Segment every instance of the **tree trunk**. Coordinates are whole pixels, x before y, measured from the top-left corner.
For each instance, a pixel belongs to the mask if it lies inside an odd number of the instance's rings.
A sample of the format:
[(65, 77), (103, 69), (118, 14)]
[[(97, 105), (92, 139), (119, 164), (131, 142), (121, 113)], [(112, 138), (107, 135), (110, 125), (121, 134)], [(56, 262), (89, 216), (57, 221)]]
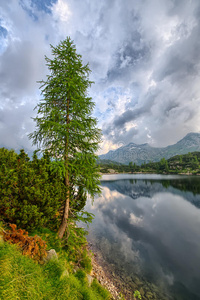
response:
[[(67, 128), (67, 132), (65, 142), (64, 162), (65, 166), (65, 185), (67, 189), (66, 196), (65, 204), (64, 206), (62, 222), (59, 228), (58, 232), (58, 236), (61, 240), (62, 239), (67, 228), (68, 223), (67, 225), (69, 214), (70, 196), (70, 184), (69, 179), (68, 160), (68, 156), (69, 138), (69, 128)], [(69, 116), (69, 103), (70, 99), (69, 94), (67, 100), (66, 119), (66, 124), (69, 124), (70, 121)]]
[(66, 230), (67, 226), (67, 222), (69, 214), (69, 207), (70, 197), (69, 193), (70, 195), (69, 186), (69, 176), (68, 171), (65, 176), (65, 185), (67, 188), (66, 200), (65, 202), (63, 214), (62, 222), (59, 228), (58, 232), (58, 236), (61, 240), (62, 239)]

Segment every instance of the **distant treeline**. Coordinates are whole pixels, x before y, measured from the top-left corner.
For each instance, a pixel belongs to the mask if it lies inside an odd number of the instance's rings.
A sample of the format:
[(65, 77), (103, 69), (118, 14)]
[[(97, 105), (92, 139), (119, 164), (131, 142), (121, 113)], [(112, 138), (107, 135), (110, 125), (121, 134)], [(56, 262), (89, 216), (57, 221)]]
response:
[(98, 164), (100, 165), (100, 169), (101, 173), (115, 173), (113, 172), (122, 173), (122, 172), (129, 173), (136, 173), (140, 172), (145, 173), (171, 174), (176, 174), (187, 173), (196, 174), (200, 173), (200, 152), (194, 152), (183, 155), (177, 155), (167, 160), (163, 158), (158, 162), (153, 162), (143, 163), (140, 167), (133, 162), (129, 162), (128, 166), (113, 161), (107, 160), (98, 160)]

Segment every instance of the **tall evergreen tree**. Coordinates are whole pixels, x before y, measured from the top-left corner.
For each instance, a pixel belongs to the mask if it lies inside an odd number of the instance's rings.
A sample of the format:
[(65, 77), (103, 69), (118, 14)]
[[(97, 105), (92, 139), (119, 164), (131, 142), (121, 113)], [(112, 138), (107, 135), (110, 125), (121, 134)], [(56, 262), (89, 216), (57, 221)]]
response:
[(70, 37), (68, 37), (56, 47), (51, 46), (53, 57), (52, 59), (45, 57), (50, 73), (47, 77), (46, 81), (41, 81), (41, 92), (42, 98), (37, 106), (38, 112), (37, 117), (33, 119), (36, 121), (36, 130), (28, 136), (33, 139), (33, 143), (48, 151), (52, 158), (63, 162), (64, 166), (64, 174), (66, 190), (66, 197), (63, 203), (61, 224), (57, 235), (62, 238), (66, 230), (71, 206), (75, 207), (76, 200), (81, 203), (80, 198), (84, 202), (88, 192), (93, 198), (96, 193), (100, 193), (99, 182), (99, 170), (96, 164), (96, 153), (101, 136), (100, 130), (96, 128), (97, 120), (92, 115), (92, 111), (94, 107), (94, 103), (88, 95), (87, 91), (92, 83), (89, 79), (90, 70), (88, 64), (84, 65), (82, 61), (81, 55), (76, 53), (76, 48)]

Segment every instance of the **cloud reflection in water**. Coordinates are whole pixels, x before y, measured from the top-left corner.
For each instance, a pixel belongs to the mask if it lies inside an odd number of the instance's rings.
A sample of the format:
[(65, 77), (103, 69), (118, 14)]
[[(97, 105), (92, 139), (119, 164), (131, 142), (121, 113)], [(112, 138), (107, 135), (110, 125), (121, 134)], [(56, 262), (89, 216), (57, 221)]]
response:
[[(160, 285), (167, 287), (176, 284), (181, 285), (189, 294), (191, 299), (200, 299), (200, 288), (198, 284), (200, 277), (200, 272), (198, 266), (200, 259), (200, 209), (192, 203), (188, 201), (190, 194), (195, 203), (200, 203), (199, 195), (193, 195), (189, 192), (176, 189), (169, 184), (166, 188), (161, 182), (145, 180), (117, 180), (115, 181), (104, 181), (102, 184), (103, 189), (102, 196), (95, 199), (93, 207), (88, 200), (86, 210), (93, 212), (95, 214), (95, 218), (91, 227), (89, 237), (102, 252), (107, 259), (109, 263), (117, 265), (119, 269), (123, 271), (133, 278), (136, 274)], [(197, 298), (189, 292), (197, 293)]]

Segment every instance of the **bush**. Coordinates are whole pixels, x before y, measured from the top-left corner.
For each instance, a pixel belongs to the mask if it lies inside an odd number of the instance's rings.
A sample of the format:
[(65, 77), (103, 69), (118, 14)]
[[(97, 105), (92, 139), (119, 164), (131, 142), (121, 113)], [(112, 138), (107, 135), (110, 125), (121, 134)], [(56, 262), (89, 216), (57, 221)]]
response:
[(18, 155), (12, 150), (8, 150), (4, 148), (0, 148), (0, 213), (1, 219), (6, 222), (15, 224), (19, 227), (30, 231), (34, 228), (40, 228), (48, 225), (48, 227), (57, 229), (60, 221), (59, 210), (65, 197), (65, 188), (61, 174), (61, 168), (51, 161), (46, 153), (40, 160), (34, 152), (32, 162), (22, 149)]
[(3, 230), (3, 237), (5, 241), (8, 241), (13, 244), (17, 244), (21, 249), (23, 254), (29, 256), (34, 259), (38, 261), (42, 261), (40, 260), (47, 255), (46, 248), (46, 244), (40, 237), (36, 236), (32, 237), (28, 236), (28, 232), (19, 228), (18, 231), (15, 224), (10, 224), (11, 230), (6, 230), (8, 231)]

